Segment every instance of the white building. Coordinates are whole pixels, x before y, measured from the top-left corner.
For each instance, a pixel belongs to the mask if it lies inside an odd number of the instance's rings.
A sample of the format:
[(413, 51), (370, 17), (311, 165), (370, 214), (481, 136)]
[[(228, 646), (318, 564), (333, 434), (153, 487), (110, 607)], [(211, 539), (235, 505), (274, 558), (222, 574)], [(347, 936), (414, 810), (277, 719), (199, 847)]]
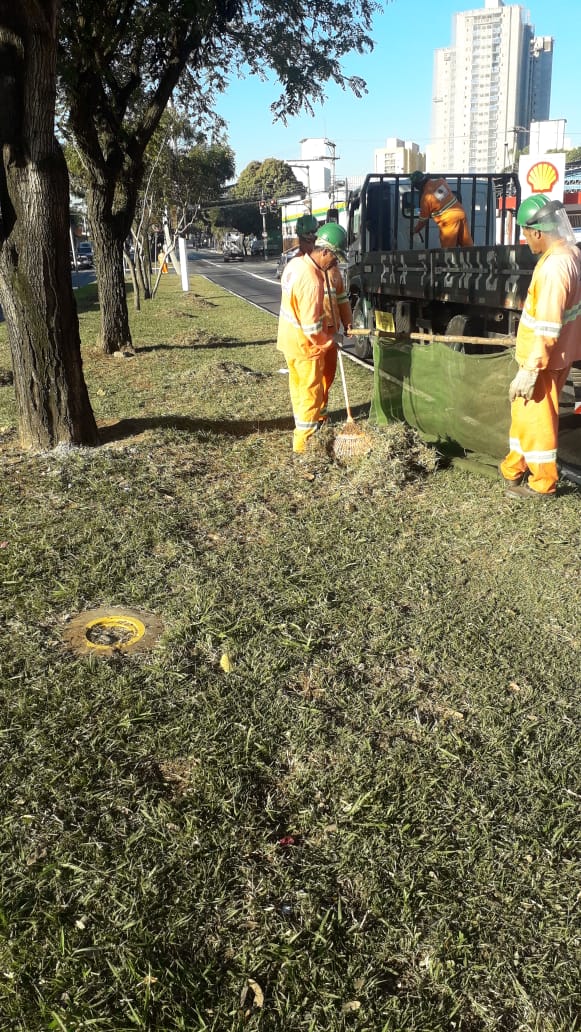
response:
[(344, 188), (339, 189), (335, 176), (336, 144), (326, 138), (308, 138), (300, 141), (300, 155), (296, 158), (285, 159), (285, 163), (291, 167), (297, 179), (304, 187), (307, 195), (303, 198), (293, 197), (278, 198), (281, 205), (283, 242), (294, 238), (297, 217), (307, 212), (313, 214), (321, 225), (326, 222), (330, 209), (338, 212), (338, 218), (341, 224), (345, 224), (345, 207)]
[(502, 0), (485, 0), (484, 8), (453, 15), (453, 46), (435, 50), (432, 115), (432, 139), (428, 152), (428, 166), (436, 171), (465, 172), (498, 172), (508, 164), (508, 156), (527, 145), (531, 119), (542, 120), (549, 118), (553, 41), (551, 37), (535, 37), (525, 9), (519, 5), (505, 5)]
[(378, 173), (394, 173), (405, 174), (417, 170), (423, 171), (425, 167), (424, 155), (420, 153), (419, 146), (414, 142), (393, 137), (386, 140), (385, 147), (374, 150), (374, 163), (373, 172)]

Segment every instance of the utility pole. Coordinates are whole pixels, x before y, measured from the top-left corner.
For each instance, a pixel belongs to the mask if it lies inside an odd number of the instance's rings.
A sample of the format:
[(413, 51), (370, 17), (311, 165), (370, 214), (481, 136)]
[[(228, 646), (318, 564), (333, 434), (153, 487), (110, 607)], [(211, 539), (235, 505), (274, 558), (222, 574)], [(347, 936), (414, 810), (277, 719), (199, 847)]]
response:
[(262, 232), (263, 246), (263, 255), (264, 261), (267, 261), (267, 240), (266, 219), (267, 203), (264, 197), (264, 192), (262, 192), (260, 201), (259, 202), (259, 210), (262, 217), (262, 224), (263, 228)]

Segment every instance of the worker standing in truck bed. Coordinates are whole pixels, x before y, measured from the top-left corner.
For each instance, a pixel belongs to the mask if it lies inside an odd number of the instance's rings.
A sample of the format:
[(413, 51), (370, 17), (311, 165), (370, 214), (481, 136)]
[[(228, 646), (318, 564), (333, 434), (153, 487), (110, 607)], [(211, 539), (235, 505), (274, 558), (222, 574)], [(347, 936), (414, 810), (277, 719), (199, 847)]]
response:
[(469, 230), (467, 217), (463, 207), (445, 179), (433, 179), (427, 174), (417, 171), (410, 176), (412, 187), (420, 191), (420, 216), (413, 230), (414, 234), (421, 232), (431, 216), (438, 227), (441, 248), (449, 248), (459, 246), (473, 246), (473, 240)]

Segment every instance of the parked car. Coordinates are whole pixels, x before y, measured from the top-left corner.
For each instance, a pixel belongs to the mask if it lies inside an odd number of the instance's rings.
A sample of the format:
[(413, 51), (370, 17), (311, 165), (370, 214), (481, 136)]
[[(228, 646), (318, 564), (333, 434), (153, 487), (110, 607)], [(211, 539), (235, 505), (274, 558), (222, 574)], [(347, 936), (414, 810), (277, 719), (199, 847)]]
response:
[(284, 269), (290, 260), (297, 256), (300, 252), (299, 246), (296, 246), (284, 252), (279, 257), (276, 268), (276, 278), (280, 279)]
[(77, 265), (80, 268), (92, 268), (94, 263), (92, 245), (87, 240), (86, 242), (82, 242), (77, 245), (76, 253)]

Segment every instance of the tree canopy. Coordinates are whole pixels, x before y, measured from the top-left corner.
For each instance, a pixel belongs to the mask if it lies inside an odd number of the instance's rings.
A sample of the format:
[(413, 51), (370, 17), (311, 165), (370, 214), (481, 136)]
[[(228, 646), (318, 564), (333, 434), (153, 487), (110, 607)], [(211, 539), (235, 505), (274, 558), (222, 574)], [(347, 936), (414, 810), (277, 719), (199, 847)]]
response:
[(87, 199), (99, 288), (103, 347), (109, 353), (130, 345), (123, 273), (123, 243), (129, 232), (142, 179), (144, 156), (170, 98), (187, 114), (198, 131), (215, 121), (215, 98), (232, 76), (246, 72), (266, 78), (266, 69), (276, 74), (283, 92), (271, 106), (272, 118), (283, 120), (323, 99), (326, 84), (332, 81), (361, 95), (365, 85), (359, 77), (345, 75), (341, 60), (349, 53), (373, 50), (372, 17), (382, 6), (374, 0), (320, 0), (315, 7), (309, 0), (294, 0), (290, 6), (277, 0), (162, 0), (62, 0), (59, 57), (59, 83), (66, 116), (62, 130), (72, 138), (88, 178)]
[(240, 175), (232, 193), (236, 198), (259, 199), (263, 197), (269, 201), (285, 195), (294, 194), (305, 195), (305, 188), (295, 175), (290, 166), (280, 159), (268, 158), (261, 162), (257, 161), (250, 162)]
[(86, 182), (87, 209), (98, 281), (103, 349), (110, 354), (131, 344), (122, 256), (144, 178), (147, 149), (170, 100), (189, 118), (196, 133), (220, 126), (215, 114), (216, 94), (238, 75), (274, 76), (282, 91), (271, 107), (272, 118), (284, 120), (324, 100), (327, 83), (335, 82), (361, 96), (366, 86), (361, 78), (344, 74), (342, 59), (350, 52), (364, 53), (373, 49), (372, 18), (386, 4), (368, 0), (294, 0), (286, 5), (277, 0), (23, 0), (0, 4), (0, 141), (3, 155), (0, 176), (0, 291), (17, 371), (15, 382), (21, 420), (28, 420), (22, 439), (30, 443), (95, 442), (96, 429), (84, 387), (68, 260), (68, 176), (60, 148), (55, 141), (55, 83), (59, 90), (60, 132), (75, 146)]
[(59, 84), (66, 116), (62, 130), (73, 139), (88, 178), (87, 200), (101, 304), (103, 348), (109, 353), (130, 344), (122, 265), (123, 243), (129, 232), (143, 175), (145, 152), (171, 97), (199, 131), (216, 120), (214, 109), (216, 95), (233, 76), (246, 73), (266, 79), (266, 69), (275, 74), (282, 92), (271, 108), (274, 119), (284, 119), (324, 99), (326, 83), (333, 81), (361, 96), (365, 86), (361, 78), (344, 75), (341, 59), (352, 50), (361, 53), (372, 49), (371, 29), (373, 14), (382, 8), (375, 0), (319, 0), (314, 8), (310, 2), (294, 0), (290, 8), (278, 0), (207, 0), (202, 4), (187, 0), (62, 0), (60, 23)]

